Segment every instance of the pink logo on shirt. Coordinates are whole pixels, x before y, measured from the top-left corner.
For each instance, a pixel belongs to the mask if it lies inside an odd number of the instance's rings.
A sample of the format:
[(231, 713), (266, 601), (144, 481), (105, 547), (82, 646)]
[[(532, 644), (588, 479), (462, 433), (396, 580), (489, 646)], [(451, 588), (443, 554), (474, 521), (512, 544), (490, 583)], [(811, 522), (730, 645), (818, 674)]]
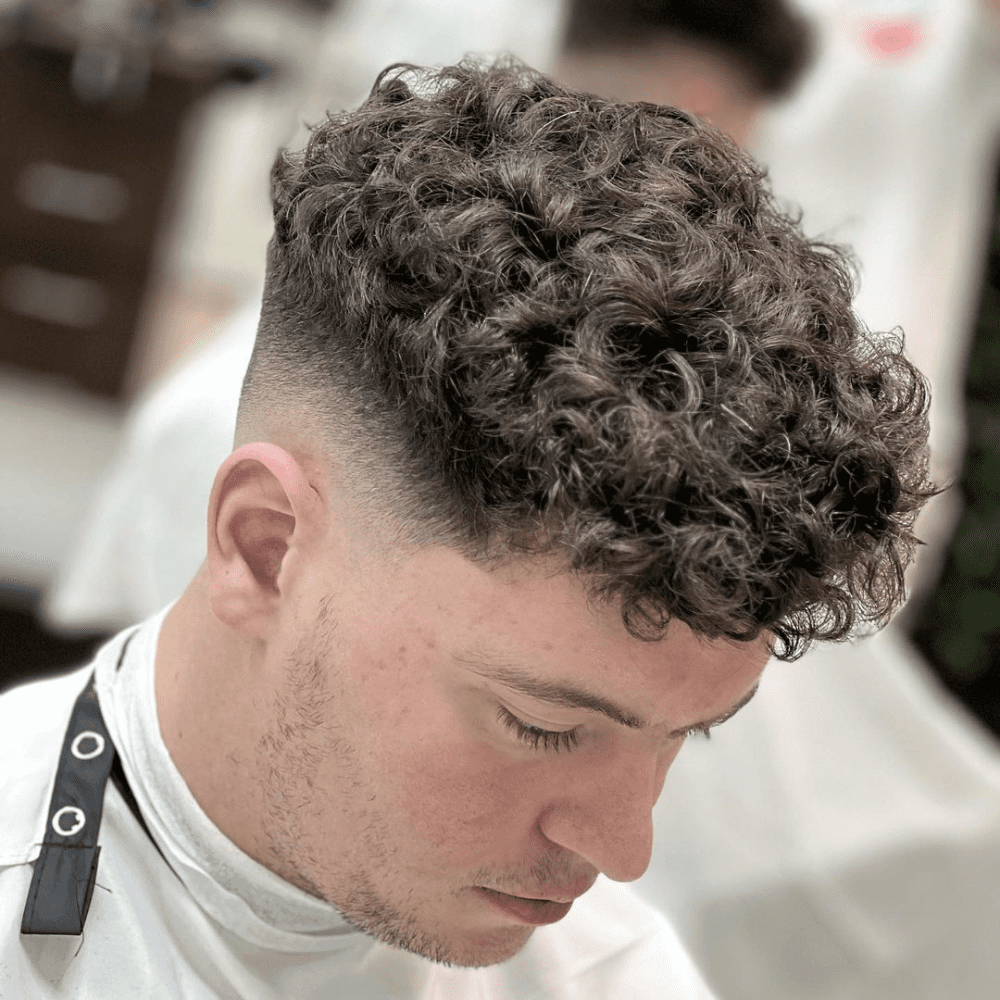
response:
[(923, 37), (920, 22), (914, 19), (890, 19), (886, 20), (866, 20), (863, 29), (863, 37), (868, 53), (880, 59), (894, 59), (915, 48), (921, 43)]

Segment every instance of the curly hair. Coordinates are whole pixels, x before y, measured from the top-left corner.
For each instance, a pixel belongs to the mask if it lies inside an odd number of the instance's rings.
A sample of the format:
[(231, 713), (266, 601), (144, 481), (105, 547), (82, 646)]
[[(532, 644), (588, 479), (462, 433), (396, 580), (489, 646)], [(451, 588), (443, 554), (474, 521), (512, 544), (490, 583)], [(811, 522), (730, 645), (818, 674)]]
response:
[(933, 490), (926, 476), (926, 383), (902, 353), (900, 337), (869, 335), (852, 312), (852, 274), (842, 249), (804, 237), (797, 223), (777, 207), (761, 169), (721, 133), (673, 107), (618, 103), (571, 91), (511, 59), (488, 66), (469, 61), (435, 72), (397, 64), (384, 71), (359, 110), (330, 116), (314, 130), (303, 153), (280, 153), (272, 174), (275, 225), (261, 323), (241, 406), (279, 405), (298, 392), (354, 443), (355, 472), (414, 538), (444, 540), (474, 560), (554, 554), (601, 599), (618, 599), (630, 633), (654, 640), (674, 617), (706, 637), (748, 640), (770, 633), (778, 657), (792, 660), (814, 639), (843, 639), (860, 623), (884, 623), (904, 597), (903, 571), (914, 552), (913, 519)]

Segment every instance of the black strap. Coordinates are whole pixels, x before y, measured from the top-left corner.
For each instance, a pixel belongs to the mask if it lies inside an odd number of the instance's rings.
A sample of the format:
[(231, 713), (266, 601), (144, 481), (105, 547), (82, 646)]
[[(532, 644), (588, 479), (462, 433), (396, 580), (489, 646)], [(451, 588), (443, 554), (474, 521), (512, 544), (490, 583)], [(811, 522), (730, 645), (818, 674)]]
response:
[(21, 924), (22, 934), (81, 934), (93, 895), (100, 849), (96, 842), (101, 820), (105, 788), (116, 752), (100, 711), (92, 674), (85, 688), (76, 701), (65, 736), (48, 813), (41, 853), (36, 861)]
[(166, 862), (166, 857), (150, 831), (140, 810), (138, 803), (125, 775), (120, 755), (116, 754), (110, 773), (110, 780), (115, 786), (122, 798), (139, 825), (159, 854)]
[[(139, 825), (165, 862), (166, 858), (161, 848), (151, 833), (138, 805), (136, 798), (129, 784), (122, 765), (121, 757), (116, 753), (110, 769), (110, 779)], [(135, 634), (134, 630), (124, 641), (115, 669), (118, 673), (123, 665), (127, 649)]]

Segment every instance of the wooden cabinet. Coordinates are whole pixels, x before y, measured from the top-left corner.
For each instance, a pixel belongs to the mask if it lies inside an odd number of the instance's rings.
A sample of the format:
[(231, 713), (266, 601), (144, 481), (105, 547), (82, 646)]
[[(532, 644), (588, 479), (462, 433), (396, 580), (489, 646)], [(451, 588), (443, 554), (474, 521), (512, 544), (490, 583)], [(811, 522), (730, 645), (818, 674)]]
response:
[(217, 70), (154, 63), (127, 71), (110, 98), (83, 100), (73, 82), (75, 48), (18, 38), (0, 47), (0, 363), (65, 376), (90, 392), (115, 397), (120, 393), (154, 257), (157, 234), (168, 215), (182, 126), (193, 105), (222, 74)]

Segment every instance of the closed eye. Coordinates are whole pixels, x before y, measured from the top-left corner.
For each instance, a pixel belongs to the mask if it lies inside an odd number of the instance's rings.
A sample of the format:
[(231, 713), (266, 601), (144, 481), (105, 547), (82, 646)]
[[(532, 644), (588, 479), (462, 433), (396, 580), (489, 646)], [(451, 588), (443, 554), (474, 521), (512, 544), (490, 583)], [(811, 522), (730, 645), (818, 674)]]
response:
[(679, 735), (685, 738), (693, 736), (698, 736), (708, 740), (711, 734), (712, 725), (707, 725), (706, 724), (693, 726), (681, 732)]
[(561, 731), (547, 730), (524, 722), (500, 704), (496, 718), (507, 728), (513, 731), (519, 740), (536, 750), (554, 751), (571, 750), (577, 746), (579, 738), (579, 727)]

